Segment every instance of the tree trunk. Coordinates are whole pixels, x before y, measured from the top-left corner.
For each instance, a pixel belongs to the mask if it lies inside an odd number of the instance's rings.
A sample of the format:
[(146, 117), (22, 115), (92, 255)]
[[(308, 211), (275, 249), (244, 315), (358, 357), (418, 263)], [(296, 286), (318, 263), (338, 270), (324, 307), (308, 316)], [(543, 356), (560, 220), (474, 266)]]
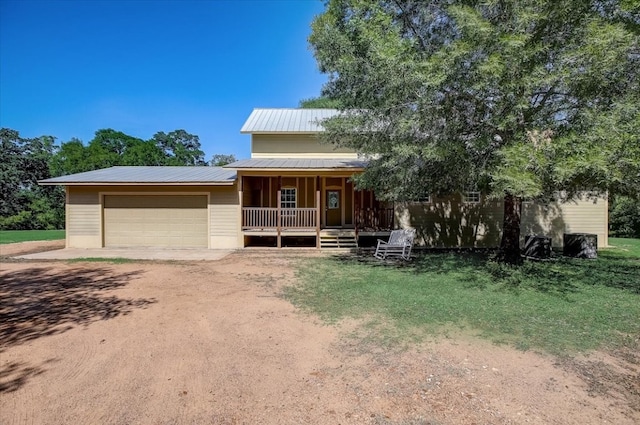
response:
[(498, 257), (498, 261), (514, 264), (520, 264), (522, 260), (519, 243), (520, 239), (521, 209), (521, 199), (510, 194), (506, 194), (504, 198), (504, 208), (503, 231)]

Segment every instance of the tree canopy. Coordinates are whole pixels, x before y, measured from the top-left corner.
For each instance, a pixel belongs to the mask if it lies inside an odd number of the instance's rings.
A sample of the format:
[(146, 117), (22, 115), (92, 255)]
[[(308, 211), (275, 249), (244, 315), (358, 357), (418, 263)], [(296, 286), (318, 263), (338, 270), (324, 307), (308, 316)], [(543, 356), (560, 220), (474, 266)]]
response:
[[(86, 144), (75, 138), (56, 146), (54, 137), (22, 138), (16, 130), (1, 128), (0, 133), (0, 180), (2, 184), (0, 192), (0, 229), (47, 229), (62, 228), (64, 224), (64, 188), (53, 186), (38, 186), (38, 180), (115, 166), (136, 166), (169, 165), (181, 166), (196, 165), (207, 165), (198, 137), (183, 130), (176, 130), (168, 133), (158, 132), (149, 140), (143, 140), (112, 129), (103, 129), (96, 131), (93, 139)], [(213, 159), (217, 164), (227, 161), (232, 162), (236, 160), (232, 155), (214, 155)]]
[(0, 193), (0, 229), (6, 228), (19, 229), (49, 229), (60, 228), (64, 223), (64, 191), (60, 188), (39, 186), (36, 181), (51, 177), (50, 160), (55, 149), (53, 137), (46, 136), (30, 139), (21, 137), (17, 131), (5, 128), (1, 128), (0, 133), (0, 179), (2, 183)]
[(235, 155), (231, 154), (214, 154), (210, 162), (211, 167), (212, 166), (222, 166), (236, 162), (236, 158)]
[(202, 151), (198, 136), (187, 133), (185, 130), (176, 130), (166, 134), (163, 132), (156, 133), (151, 140), (160, 149), (165, 160), (163, 165), (206, 165), (204, 158), (204, 152)]
[(502, 247), (511, 259), (518, 257), (519, 209), (521, 199), (548, 198), (561, 190), (571, 194), (580, 191), (604, 192), (608, 190), (637, 197), (640, 192), (640, 11), (634, 1), (614, 0), (445, 0), (424, 2), (415, 0), (328, 0), (325, 12), (314, 19), (310, 41), (321, 71), (330, 75), (322, 95), (338, 101), (343, 113), (325, 122), (325, 139), (372, 157), (367, 170), (357, 178), (358, 185), (376, 190), (385, 199), (413, 199), (429, 193), (444, 194), (474, 189), (506, 200)]
[(341, 104), (337, 99), (333, 99), (325, 96), (321, 96), (319, 97), (304, 99), (299, 102), (299, 107), (304, 109), (319, 108), (332, 109), (336, 109), (340, 108)]

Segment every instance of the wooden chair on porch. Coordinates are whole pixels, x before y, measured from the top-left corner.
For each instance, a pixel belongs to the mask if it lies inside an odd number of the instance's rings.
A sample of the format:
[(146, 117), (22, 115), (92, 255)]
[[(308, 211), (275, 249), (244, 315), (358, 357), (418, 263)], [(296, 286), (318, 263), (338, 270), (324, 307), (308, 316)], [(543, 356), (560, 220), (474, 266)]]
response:
[(379, 259), (385, 259), (388, 257), (400, 257), (405, 260), (409, 260), (415, 235), (415, 229), (409, 228), (411, 229), (405, 229), (393, 230), (391, 233), (388, 241), (384, 241), (379, 238), (374, 256)]

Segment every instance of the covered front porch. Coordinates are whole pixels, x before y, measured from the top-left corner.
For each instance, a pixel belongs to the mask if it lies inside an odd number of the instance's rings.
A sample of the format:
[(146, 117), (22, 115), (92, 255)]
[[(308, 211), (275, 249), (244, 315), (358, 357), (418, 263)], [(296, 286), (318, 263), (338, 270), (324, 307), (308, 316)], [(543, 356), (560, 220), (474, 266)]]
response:
[(356, 248), (361, 237), (387, 236), (393, 227), (394, 219), (394, 205), (378, 201), (372, 191), (356, 190), (350, 179), (352, 173), (287, 171), (277, 172), (264, 170), (259, 173), (241, 172), (238, 177), (241, 202), (241, 228), (245, 246), (339, 248)]

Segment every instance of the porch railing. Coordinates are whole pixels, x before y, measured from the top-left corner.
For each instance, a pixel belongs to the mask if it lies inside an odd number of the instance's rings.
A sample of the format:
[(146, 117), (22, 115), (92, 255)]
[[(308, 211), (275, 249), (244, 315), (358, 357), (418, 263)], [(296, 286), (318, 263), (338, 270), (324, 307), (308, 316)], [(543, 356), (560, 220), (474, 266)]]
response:
[(278, 223), (280, 228), (315, 228), (317, 220), (317, 208), (284, 208), (280, 209), (280, 216), (278, 221), (278, 208), (250, 207), (243, 207), (243, 220), (242, 225), (243, 229), (274, 229), (278, 227)]
[(241, 210), (243, 210), (243, 218), (242, 227), (247, 229), (258, 228), (264, 229), (265, 228), (277, 228), (277, 208), (246, 207)]
[(355, 213), (356, 219), (356, 228), (360, 231), (383, 231), (392, 230), (394, 225), (394, 208), (364, 208), (362, 209), (356, 209)]
[(285, 209), (281, 209), (281, 227), (286, 228), (315, 228), (316, 226), (317, 208), (287, 208)]
[[(278, 208), (254, 207), (242, 207), (243, 216), (242, 229), (276, 229), (277, 227), (284, 228), (316, 228), (318, 210), (315, 208), (284, 208), (280, 209), (280, 216), (278, 219)], [(355, 213), (356, 223), (356, 228), (360, 231), (385, 231), (393, 229), (394, 221), (394, 208), (366, 208), (364, 209), (356, 209)]]

